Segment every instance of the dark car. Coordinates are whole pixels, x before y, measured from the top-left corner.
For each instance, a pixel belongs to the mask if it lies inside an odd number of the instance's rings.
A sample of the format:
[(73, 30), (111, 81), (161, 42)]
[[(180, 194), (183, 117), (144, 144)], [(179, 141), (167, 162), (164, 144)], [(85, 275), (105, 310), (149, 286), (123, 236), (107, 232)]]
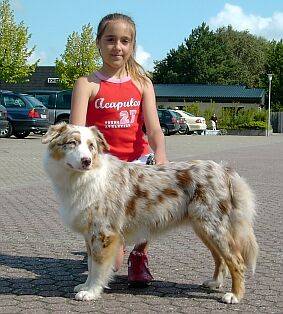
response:
[(32, 90), (30, 91), (26, 91), (26, 93), (31, 95), (35, 97), (45, 105), (48, 109), (49, 114), (48, 118), (51, 124), (60, 123), (58, 122), (64, 121), (68, 123), (70, 115), (71, 103), (72, 90)]
[(158, 115), (161, 128), (164, 134), (165, 135), (169, 135), (174, 134), (178, 132), (180, 128), (180, 125), (177, 118), (176, 114), (174, 114), (174, 112), (168, 109), (158, 109)]
[(178, 133), (183, 134), (181, 135), (187, 134), (187, 126), (185, 118), (178, 112), (174, 110), (170, 110), (176, 117), (178, 122), (180, 126), (180, 130), (179, 128)]
[(7, 111), (5, 107), (1, 105), (0, 106), (0, 138), (5, 136), (8, 131), (8, 122), (9, 124), (7, 117)]
[(35, 98), (29, 95), (25, 94), (18, 93), (14, 93), (10, 91), (0, 91), (0, 104), (4, 106), (7, 110), (8, 126), (6, 134), (4, 134), (4, 137), (10, 137), (12, 134), (18, 138), (24, 138), (28, 136), (32, 132), (46, 132), (50, 124), (48, 120), (48, 111), (46, 107), (39, 101)]

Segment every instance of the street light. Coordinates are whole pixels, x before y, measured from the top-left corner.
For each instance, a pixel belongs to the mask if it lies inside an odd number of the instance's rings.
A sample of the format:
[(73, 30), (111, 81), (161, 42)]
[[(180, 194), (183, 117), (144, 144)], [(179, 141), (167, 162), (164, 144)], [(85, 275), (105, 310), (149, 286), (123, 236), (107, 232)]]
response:
[(271, 116), (271, 112), (270, 114), (271, 106), (271, 88), (272, 74), (267, 74), (269, 82), (269, 88), (268, 105), (268, 116), (267, 131), (266, 135), (269, 136), (270, 134), (271, 118), (270, 120)]

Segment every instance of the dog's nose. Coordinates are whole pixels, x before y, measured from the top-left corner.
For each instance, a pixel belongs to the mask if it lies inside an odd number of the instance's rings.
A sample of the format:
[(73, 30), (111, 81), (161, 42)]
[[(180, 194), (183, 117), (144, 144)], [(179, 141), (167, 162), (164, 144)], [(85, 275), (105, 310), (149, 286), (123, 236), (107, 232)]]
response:
[(81, 157), (81, 162), (84, 167), (88, 167), (91, 163), (91, 159), (87, 157), (83, 157), (82, 159)]

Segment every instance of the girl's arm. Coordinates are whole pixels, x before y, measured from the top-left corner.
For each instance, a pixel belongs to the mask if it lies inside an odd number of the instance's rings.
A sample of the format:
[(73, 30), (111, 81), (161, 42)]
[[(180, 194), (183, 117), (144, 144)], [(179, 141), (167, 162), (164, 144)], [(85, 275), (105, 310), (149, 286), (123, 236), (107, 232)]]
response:
[(89, 99), (91, 95), (91, 93), (87, 77), (80, 77), (76, 82), (73, 89), (71, 105), (70, 122), (71, 124), (85, 126), (86, 122), (86, 117)]
[(165, 144), (165, 139), (163, 133), (161, 129), (157, 112), (155, 95), (153, 86), (151, 81), (148, 79), (146, 84), (144, 84), (143, 89), (143, 113), (146, 130), (147, 135), (150, 147), (151, 147), (155, 154), (155, 159), (157, 164), (163, 164), (168, 162), (166, 155)]

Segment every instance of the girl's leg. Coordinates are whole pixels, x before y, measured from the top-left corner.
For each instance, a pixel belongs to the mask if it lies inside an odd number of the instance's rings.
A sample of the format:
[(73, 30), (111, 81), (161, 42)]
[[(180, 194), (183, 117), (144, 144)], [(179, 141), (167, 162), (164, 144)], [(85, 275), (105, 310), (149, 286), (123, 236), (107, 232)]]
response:
[[(133, 249), (129, 256), (128, 261), (128, 282), (130, 286), (137, 287), (147, 286), (153, 279), (153, 278), (149, 270), (148, 263), (148, 258), (147, 254), (148, 250), (148, 244), (146, 241), (139, 244), (136, 244)], [(134, 161), (134, 163), (146, 164), (149, 157), (149, 155), (144, 156), (140, 156), (142, 157), (138, 160)]]
[(121, 267), (123, 263), (123, 260), (126, 250), (124, 245), (121, 245), (119, 249), (118, 248), (118, 252), (115, 260), (114, 268), (114, 272), (117, 272)]

